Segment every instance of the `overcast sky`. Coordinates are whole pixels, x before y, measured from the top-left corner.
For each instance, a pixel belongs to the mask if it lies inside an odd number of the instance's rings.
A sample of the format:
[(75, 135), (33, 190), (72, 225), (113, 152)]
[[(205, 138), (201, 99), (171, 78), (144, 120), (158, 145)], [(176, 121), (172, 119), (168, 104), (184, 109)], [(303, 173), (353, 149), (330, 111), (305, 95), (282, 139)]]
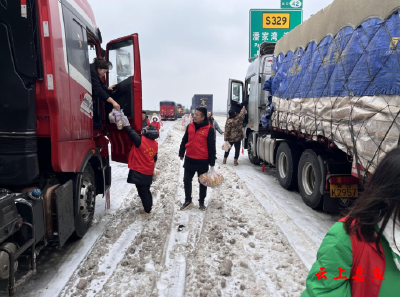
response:
[[(158, 1), (152, 0), (143, 1), (131, 0), (89, 0), (95, 15), (97, 24), (102, 32), (104, 49), (107, 42), (113, 39), (134, 33), (138, 33), (140, 46), (143, 90), (143, 109), (159, 109), (159, 101), (170, 100), (190, 107), (191, 98), (195, 94), (214, 94), (214, 110), (226, 111), (226, 106), (229, 78), (244, 80), (249, 64), (248, 60), (249, 36), (249, 9), (275, 9), (280, 8), (280, 0), (218, 0), (208, 0), (198, 1), (178, 0)], [(312, 15), (333, 2), (333, 0), (304, 0), (303, 20), (307, 19)]]

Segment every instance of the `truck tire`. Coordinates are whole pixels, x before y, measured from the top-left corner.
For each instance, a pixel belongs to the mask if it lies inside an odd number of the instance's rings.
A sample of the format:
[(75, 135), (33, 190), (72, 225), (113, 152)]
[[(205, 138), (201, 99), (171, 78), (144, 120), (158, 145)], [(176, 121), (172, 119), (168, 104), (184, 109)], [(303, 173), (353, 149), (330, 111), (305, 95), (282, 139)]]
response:
[(77, 178), (78, 185), (76, 189), (78, 191), (75, 198), (78, 205), (78, 211), (75, 217), (75, 237), (82, 238), (86, 234), (88, 230), (91, 225), (93, 219), (95, 207), (96, 192), (95, 177), (94, 172), (90, 163), (87, 163), (83, 173), (82, 178)]
[(323, 177), (320, 168), (317, 154), (311, 149), (307, 149), (302, 154), (299, 162), (298, 173), (298, 181), (299, 191), (301, 195), (302, 199), (306, 205), (313, 209), (322, 209), (323, 203), (323, 196), (320, 192), (320, 188)]
[(276, 161), (276, 166), (278, 174), (278, 180), (281, 186), (286, 189), (289, 190), (296, 188), (297, 184), (297, 172), (299, 156), (297, 149), (294, 145), (289, 142), (282, 142), (279, 146), (277, 150)]
[(251, 132), (248, 137), (248, 155), (249, 159), (252, 164), (257, 164), (257, 166), (260, 162), (260, 159), (258, 157), (254, 152), (254, 149), (255, 147), (253, 143), (253, 133), (255, 132)]

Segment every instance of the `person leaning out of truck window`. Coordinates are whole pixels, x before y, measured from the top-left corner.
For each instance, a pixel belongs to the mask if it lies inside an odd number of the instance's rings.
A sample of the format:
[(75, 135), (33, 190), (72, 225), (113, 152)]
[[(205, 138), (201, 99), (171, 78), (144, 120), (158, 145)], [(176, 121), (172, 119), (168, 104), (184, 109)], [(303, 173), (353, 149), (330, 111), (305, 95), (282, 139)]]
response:
[(301, 297), (316, 296), (332, 297), (363, 296), (373, 297), (384, 296), (400, 296), (400, 185), (400, 148), (396, 148), (387, 154), (377, 167), (362, 195), (349, 210), (347, 216), (333, 225), (324, 238), (317, 254), (317, 259), (310, 271), (306, 281), (306, 288)]
[[(214, 119), (213, 114), (212, 112), (208, 112), (207, 115), (208, 120), (211, 126), (215, 128), (214, 129), (220, 133), (221, 135), (225, 133), (221, 130), (221, 129), (217, 121)], [(215, 132), (214, 136), (215, 134), (215, 145), (216, 143), (216, 136), (217, 136)], [(216, 157), (215, 157), (216, 159), (218, 158)]]
[[(225, 127), (224, 141), (229, 141), (230, 145), (235, 147), (234, 166), (238, 166), (238, 160), (240, 152), (240, 145), (241, 141), (244, 137), (243, 130), (243, 121), (247, 112), (245, 107), (242, 107), (240, 114), (231, 109), (228, 113), (229, 117), (226, 122)], [(229, 157), (230, 149), (224, 153), (223, 164), (226, 164), (227, 159), (228, 155)]]
[(150, 188), (157, 158), (158, 148), (158, 144), (155, 140), (160, 136), (154, 126), (148, 126), (142, 129), (142, 135), (138, 135), (135, 130), (132, 129), (126, 116), (122, 116), (122, 120), (124, 129), (133, 142), (133, 145), (129, 154), (128, 163), (128, 168), (130, 169), (127, 181), (129, 183), (135, 184), (140, 198), (144, 207), (139, 209), (140, 214), (147, 216), (151, 213), (153, 202), (152, 196)]
[(108, 94), (112, 91), (115, 85), (108, 87), (103, 83), (102, 79), (108, 71), (112, 69), (112, 64), (101, 57), (93, 58), (93, 62), (90, 66), (91, 70), (92, 92), (93, 97), (112, 104), (114, 109), (120, 109), (120, 105)]

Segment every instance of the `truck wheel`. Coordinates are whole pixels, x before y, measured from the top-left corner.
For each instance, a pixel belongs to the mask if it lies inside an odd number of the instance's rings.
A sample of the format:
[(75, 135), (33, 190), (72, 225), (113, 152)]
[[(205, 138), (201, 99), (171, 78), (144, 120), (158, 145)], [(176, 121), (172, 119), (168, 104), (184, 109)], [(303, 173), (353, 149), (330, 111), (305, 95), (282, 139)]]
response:
[(260, 159), (257, 156), (254, 151), (255, 151), (255, 147), (253, 143), (253, 133), (255, 132), (253, 132), (249, 134), (248, 139), (248, 155), (249, 159), (252, 164), (258, 164), (260, 163)]
[(304, 151), (301, 157), (299, 162), (298, 173), (298, 179), (299, 191), (303, 200), (305, 204), (313, 209), (322, 209), (323, 201), (323, 195), (321, 195), (320, 190), (321, 183), (323, 178), (321, 172), (319, 165), (318, 158), (317, 154), (313, 150), (307, 149), (309, 150)]
[(82, 238), (87, 232), (92, 222), (94, 214), (95, 208), (96, 190), (95, 181), (95, 177), (94, 172), (91, 165), (88, 163), (86, 166), (81, 179), (78, 178), (78, 183), (76, 200), (78, 205), (78, 211), (75, 217), (75, 234), (77, 238)]
[(284, 188), (288, 190), (294, 189), (297, 185), (297, 180), (298, 156), (298, 152), (295, 146), (287, 142), (284, 142), (279, 145), (277, 152), (276, 161), (276, 165), (278, 174), (278, 178), (280, 185)]

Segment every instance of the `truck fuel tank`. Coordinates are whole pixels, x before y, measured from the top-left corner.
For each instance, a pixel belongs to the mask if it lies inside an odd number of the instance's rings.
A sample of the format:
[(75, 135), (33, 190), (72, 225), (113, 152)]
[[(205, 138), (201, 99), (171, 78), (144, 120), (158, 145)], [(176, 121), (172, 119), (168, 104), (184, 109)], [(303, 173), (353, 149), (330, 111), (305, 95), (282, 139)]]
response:
[[(45, 239), (45, 228), (44, 205), (43, 198), (40, 190), (36, 189), (34, 191), (20, 196), (15, 201), (18, 212), (22, 217), (23, 221), (33, 225), (34, 229), (35, 244)], [(31, 238), (32, 238), (31, 229), (27, 226), (24, 225), (21, 229), (21, 232), (19, 232), (16, 240), (21, 246)]]

